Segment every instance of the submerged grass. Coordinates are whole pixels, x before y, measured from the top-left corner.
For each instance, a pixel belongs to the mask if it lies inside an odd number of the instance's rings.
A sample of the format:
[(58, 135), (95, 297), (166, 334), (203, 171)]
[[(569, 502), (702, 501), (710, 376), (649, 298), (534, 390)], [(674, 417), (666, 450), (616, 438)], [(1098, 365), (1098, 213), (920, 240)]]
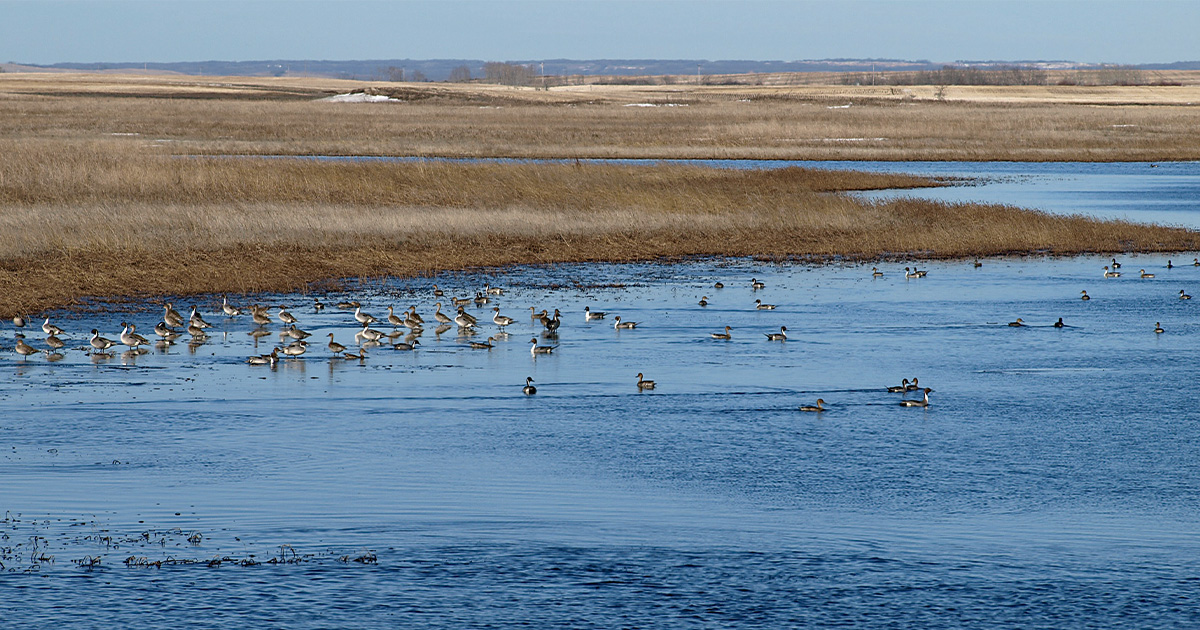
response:
[(785, 257), (957, 257), (1039, 252), (1056, 253), (1194, 250), (1200, 248), (1200, 233), (1181, 229), (1051, 215), (1004, 206), (938, 203), (919, 200), (861, 201), (836, 191), (931, 184), (922, 178), (798, 169), (739, 171), (673, 165), (392, 163), (333, 163), (298, 160), (176, 158), (99, 145), (72, 146), (70, 151), (18, 143), (7, 147), (0, 159), (0, 313), (10, 315), (71, 304), (84, 297), (304, 290), (322, 280), (344, 277), (412, 276), (471, 267), (537, 263), (638, 260), (705, 255)]

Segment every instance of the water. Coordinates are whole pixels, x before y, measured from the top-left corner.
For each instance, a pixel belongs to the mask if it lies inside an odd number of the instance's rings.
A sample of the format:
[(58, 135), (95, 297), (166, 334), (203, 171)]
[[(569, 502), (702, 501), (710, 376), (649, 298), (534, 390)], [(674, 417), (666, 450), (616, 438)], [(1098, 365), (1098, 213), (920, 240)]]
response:
[[(1101, 258), (984, 260), (984, 264), (930, 263), (928, 277), (908, 281), (895, 263), (877, 280), (866, 266), (773, 265), (745, 260), (524, 268), (352, 286), (348, 292), (320, 296), (330, 307), (316, 314), (302, 295), (254, 296), (259, 303), (289, 305), (315, 340), (308, 354), (272, 369), (244, 363), (270, 347), (280, 324), (254, 348), (249, 321), (213, 315), (219, 300), (200, 301), (217, 332), (193, 352), (186, 344), (132, 358), (93, 359), (74, 349), (57, 363), (5, 353), (0, 393), (1, 614), (5, 626), (356, 627), (970, 627), (1195, 627), (1200, 620), (1200, 483), (1197, 300), (1178, 300), (1178, 290), (1200, 291), (1200, 267), (1165, 268), (1166, 256), (1124, 258), (1124, 278), (1103, 279)], [(453, 329), (439, 336), (427, 328), (415, 353), (375, 347), (363, 363), (328, 359), (326, 332), (349, 344), (356, 329), (352, 315), (331, 305), (351, 295), (377, 316), (413, 304), (431, 322), (431, 283), (463, 296), (488, 283), (509, 289), (477, 312), (484, 338), (497, 330), (487, 319), (492, 305), (518, 320), (492, 351), (470, 349)], [(53, 315), (78, 347), (93, 326), (113, 338), (125, 318), (148, 330), (162, 312), (100, 303), (95, 313)], [(885, 387), (915, 376), (934, 390), (928, 409), (902, 408)], [(548, 339), (530, 322), (528, 306), (564, 311), (558, 339)], [(558, 350), (534, 359), (528, 351), (532, 334)], [(820, 396), (830, 409), (820, 415), (796, 410)], [(583, 306), (611, 313), (605, 321), (584, 323)], [(642, 324), (635, 330), (614, 330), (613, 313)], [(654, 391), (638, 391), (636, 373), (659, 382)], [(535, 379), (536, 396), (521, 394), (526, 375)], [(779, 306), (771, 312), (753, 309), (755, 298)], [(787, 325), (788, 342), (765, 339)], [(731, 341), (709, 338), (729, 324)], [(1006, 326), (1020, 316), (1030, 327)]]

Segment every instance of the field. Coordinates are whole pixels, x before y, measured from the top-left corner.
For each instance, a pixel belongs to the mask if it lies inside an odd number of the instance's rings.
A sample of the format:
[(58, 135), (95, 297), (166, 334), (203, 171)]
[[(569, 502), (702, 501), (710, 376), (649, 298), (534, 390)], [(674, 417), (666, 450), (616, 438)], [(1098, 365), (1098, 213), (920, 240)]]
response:
[[(1196, 125), (1200, 88), (948, 88), (939, 100), (934, 88), (617, 86), (581, 86), (546, 91), (475, 85), (371, 84), (330, 80), (0, 74), (0, 313), (7, 315), (73, 304), (81, 298), (320, 288), (335, 278), (425, 274), (474, 266), (713, 255), (786, 257), (927, 258), (1046, 252), (1182, 251), (1200, 249), (1200, 235), (1192, 231), (1048, 215), (1014, 208), (910, 201), (866, 204), (838, 192), (931, 185), (916, 178), (794, 169), (767, 173), (701, 169), (676, 165), (532, 164), (471, 164), (436, 162), (327, 162), (204, 156), (387, 155), (456, 157), (645, 158), (700, 157), (864, 159), (1168, 160), (1200, 158), (1200, 125)], [(321, 96), (363, 89), (404, 101), (354, 104), (314, 101)]]

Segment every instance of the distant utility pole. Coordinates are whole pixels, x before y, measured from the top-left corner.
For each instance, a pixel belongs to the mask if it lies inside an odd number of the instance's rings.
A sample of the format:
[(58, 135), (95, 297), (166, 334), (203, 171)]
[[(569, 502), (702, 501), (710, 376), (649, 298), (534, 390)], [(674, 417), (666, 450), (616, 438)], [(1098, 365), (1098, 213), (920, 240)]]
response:
[(544, 91), (546, 90), (546, 79), (544, 69), (544, 62), (540, 62), (540, 70), (542, 82), (542, 86)]
[(701, 65), (697, 63), (697, 71), (696, 73), (697, 83), (698, 87), (701, 83), (700, 74)]
[(875, 65), (876, 64), (872, 63), (871, 78), (871, 85), (874, 86), (875, 84)]

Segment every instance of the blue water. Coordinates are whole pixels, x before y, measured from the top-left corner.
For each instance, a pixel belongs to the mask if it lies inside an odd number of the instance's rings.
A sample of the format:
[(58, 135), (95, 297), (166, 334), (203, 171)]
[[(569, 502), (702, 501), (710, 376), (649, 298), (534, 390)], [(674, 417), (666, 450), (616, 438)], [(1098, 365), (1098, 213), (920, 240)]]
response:
[[(987, 259), (983, 263), (930, 263), (928, 277), (906, 281), (899, 262), (874, 279), (869, 267), (702, 260), (674, 264), (566, 265), (362, 283), (319, 297), (331, 306), (316, 314), (307, 295), (255, 295), (233, 301), (288, 305), (315, 342), (306, 355), (271, 368), (244, 363), (276, 343), (279, 323), (255, 345), (250, 321), (215, 315), (218, 297), (197, 301), (216, 332), (195, 348), (184, 343), (138, 356), (90, 357), (73, 348), (58, 363), (4, 352), (0, 388), (0, 615), (4, 628), (79, 627), (685, 627), (919, 627), (1192, 628), (1200, 622), (1200, 389), (1200, 300), (1179, 301), (1178, 291), (1200, 292), (1200, 266), (1165, 267), (1167, 256), (1123, 257), (1123, 278), (1101, 278), (1105, 258)], [(351, 296), (376, 316), (414, 304), (432, 322), (432, 283), (463, 297), (489, 283), (509, 290), (481, 309), (479, 341), (495, 333), (490, 306), (518, 320), (492, 350), (471, 350), (456, 330), (423, 332), (415, 353), (372, 347), (365, 362), (329, 359), (325, 333), (351, 345), (357, 325), (332, 303)], [(159, 305), (98, 304), (88, 314), (51, 313), (78, 348), (94, 326), (113, 339), (126, 319), (146, 333), (161, 316)], [(903, 408), (885, 387), (914, 376), (933, 389), (930, 408)], [(565, 313), (556, 339), (530, 321), (528, 306)], [(528, 350), (534, 335), (557, 351), (535, 359)], [(611, 313), (603, 322), (584, 322), (583, 306)], [(642, 323), (636, 330), (614, 330), (613, 314)], [(824, 414), (797, 411), (819, 397), (829, 404)], [(637, 372), (659, 383), (654, 391), (638, 391)], [(522, 395), (526, 375), (534, 377), (537, 395)], [(765, 339), (787, 325), (788, 342)], [(755, 310), (754, 299), (778, 305), (774, 311)], [(731, 341), (709, 337), (729, 325)]]

